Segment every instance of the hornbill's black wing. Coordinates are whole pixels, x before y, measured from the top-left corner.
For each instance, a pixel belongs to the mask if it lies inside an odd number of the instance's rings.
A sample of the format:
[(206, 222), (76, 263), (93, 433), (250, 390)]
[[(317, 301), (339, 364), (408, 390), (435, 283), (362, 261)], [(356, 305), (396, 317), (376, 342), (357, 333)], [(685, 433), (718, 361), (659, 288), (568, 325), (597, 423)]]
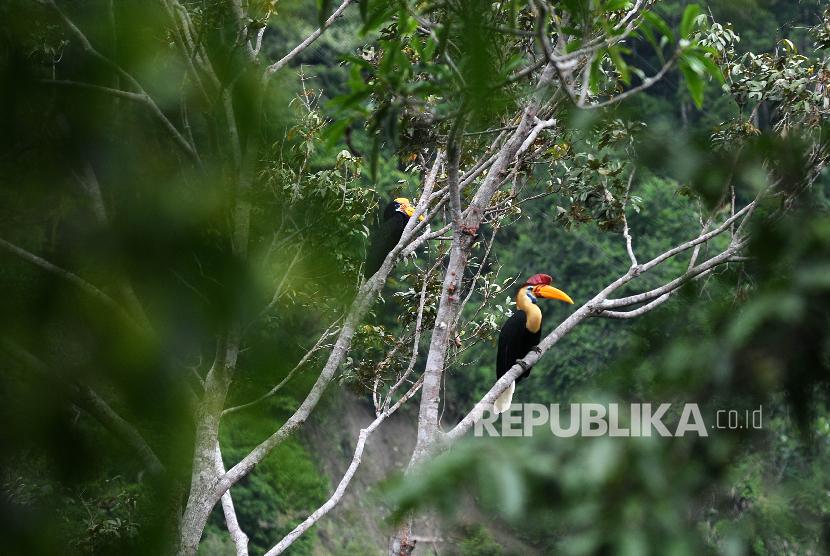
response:
[(364, 278), (368, 278), (375, 274), (382, 264), (389, 252), (393, 249), (400, 239), (408, 220), (407, 216), (399, 212), (395, 212), (392, 217), (382, 222), (371, 234), (369, 247), (367, 251), (366, 263), (364, 267)]
[[(506, 321), (501, 330), (498, 341), (497, 362), (497, 379), (502, 376), (515, 364), (518, 359), (522, 359), (532, 348), (538, 344), (541, 338), (541, 330), (535, 333), (529, 331), (526, 327), (526, 314), (521, 310), (516, 310), (512, 316)], [(530, 374), (531, 366), (515, 381), (518, 382)]]

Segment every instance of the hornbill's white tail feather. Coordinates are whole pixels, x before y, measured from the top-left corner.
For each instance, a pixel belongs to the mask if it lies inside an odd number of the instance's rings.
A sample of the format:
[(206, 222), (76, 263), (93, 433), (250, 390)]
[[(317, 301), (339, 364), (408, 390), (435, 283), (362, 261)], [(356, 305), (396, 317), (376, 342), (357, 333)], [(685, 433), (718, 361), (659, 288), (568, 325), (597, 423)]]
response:
[(494, 411), (496, 414), (500, 414), (504, 412), (510, 408), (516, 384), (514, 380), (510, 385), (494, 402)]

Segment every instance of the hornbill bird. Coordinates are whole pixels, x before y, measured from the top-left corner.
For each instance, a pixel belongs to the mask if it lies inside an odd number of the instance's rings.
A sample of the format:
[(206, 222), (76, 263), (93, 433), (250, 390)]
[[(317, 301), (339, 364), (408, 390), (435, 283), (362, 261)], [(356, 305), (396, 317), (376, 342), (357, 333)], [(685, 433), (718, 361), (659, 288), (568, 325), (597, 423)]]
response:
[[(397, 244), (401, 237), (409, 219), (414, 215), (415, 209), (407, 198), (395, 198), (388, 204), (384, 210), (381, 223), (374, 231), (371, 236), (364, 271), (364, 278), (368, 279), (377, 272), (388, 254)], [(424, 216), (420, 215), (419, 220), (424, 220)]]
[[(527, 279), (516, 293), (516, 310), (502, 327), (499, 335), (496, 370), (498, 379), (502, 377), (508, 370), (532, 350), (537, 350), (541, 335), (542, 312), (536, 303), (538, 298), (557, 299), (573, 305), (572, 299), (564, 292), (552, 286), (552, 277), (546, 274), (536, 274)], [(524, 371), (499, 397), (494, 404), (494, 411), (497, 415), (509, 409), (516, 384), (529, 375), (532, 367), (523, 365)]]

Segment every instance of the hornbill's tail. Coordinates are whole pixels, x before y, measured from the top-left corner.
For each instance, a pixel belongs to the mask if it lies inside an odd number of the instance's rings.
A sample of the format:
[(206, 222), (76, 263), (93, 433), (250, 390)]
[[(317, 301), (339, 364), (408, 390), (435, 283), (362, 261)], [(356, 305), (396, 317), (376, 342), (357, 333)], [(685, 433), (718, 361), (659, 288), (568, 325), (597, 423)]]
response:
[(510, 385), (494, 402), (494, 411), (496, 414), (500, 414), (506, 411), (510, 408), (516, 384), (514, 380)]

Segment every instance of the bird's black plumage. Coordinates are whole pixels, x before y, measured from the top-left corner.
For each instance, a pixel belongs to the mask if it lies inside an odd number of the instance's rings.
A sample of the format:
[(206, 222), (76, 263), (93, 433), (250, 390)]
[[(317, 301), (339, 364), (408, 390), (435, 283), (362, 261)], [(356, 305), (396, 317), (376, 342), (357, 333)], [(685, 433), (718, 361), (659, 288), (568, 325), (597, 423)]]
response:
[(408, 216), (397, 210), (397, 203), (392, 202), (384, 209), (383, 220), (377, 228), (372, 232), (366, 260), (364, 267), (364, 277), (368, 279), (377, 272), (387, 255), (397, 244), (401, 237), (408, 221)]
[[(518, 360), (524, 358), (541, 339), (541, 329), (535, 333), (528, 330), (526, 326), (526, 313), (520, 309), (515, 311), (502, 326), (498, 341), (497, 362), (497, 378), (501, 378)], [(517, 383), (530, 374), (531, 366), (516, 380)]]
[(389, 203), (385, 206), (382, 216), (382, 221), (388, 220), (394, 217), (396, 214), (401, 215), (398, 209), (400, 205), (394, 200)]

